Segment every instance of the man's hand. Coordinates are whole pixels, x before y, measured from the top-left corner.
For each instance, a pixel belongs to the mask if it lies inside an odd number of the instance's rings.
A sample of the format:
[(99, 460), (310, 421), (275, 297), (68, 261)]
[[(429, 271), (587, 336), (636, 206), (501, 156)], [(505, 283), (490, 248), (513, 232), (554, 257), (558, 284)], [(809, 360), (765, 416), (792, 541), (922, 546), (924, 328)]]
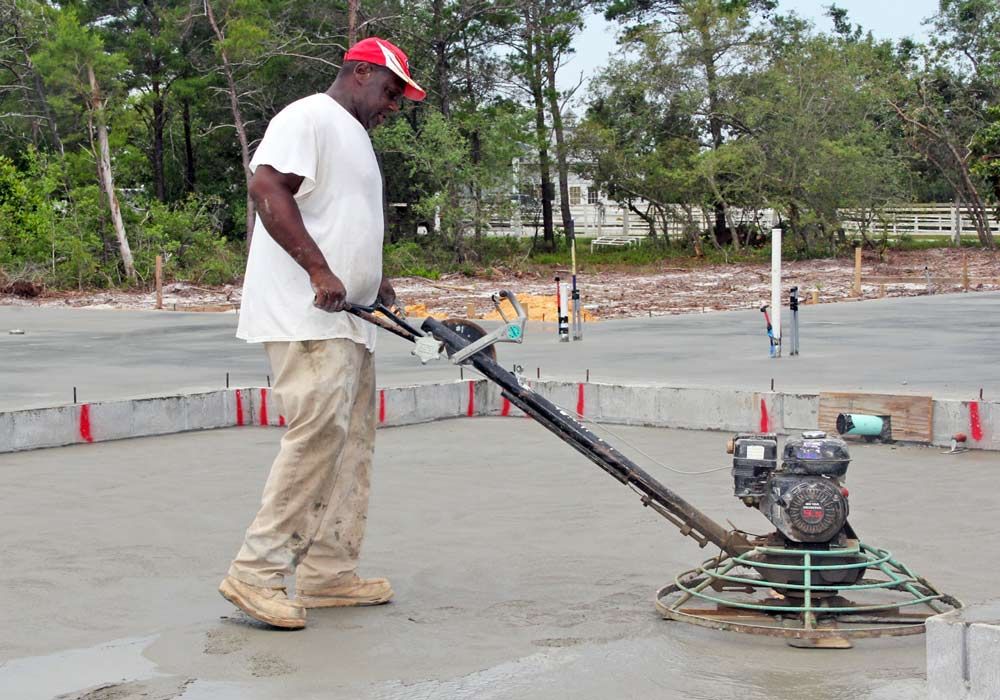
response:
[(324, 311), (331, 312), (339, 312), (345, 308), (346, 296), (346, 290), (341, 280), (328, 268), (322, 268), (310, 274), (310, 280), (314, 293), (314, 306)]
[(392, 308), (396, 303), (396, 293), (388, 277), (383, 277), (381, 281), (377, 298), (377, 302), (384, 305), (388, 308)]

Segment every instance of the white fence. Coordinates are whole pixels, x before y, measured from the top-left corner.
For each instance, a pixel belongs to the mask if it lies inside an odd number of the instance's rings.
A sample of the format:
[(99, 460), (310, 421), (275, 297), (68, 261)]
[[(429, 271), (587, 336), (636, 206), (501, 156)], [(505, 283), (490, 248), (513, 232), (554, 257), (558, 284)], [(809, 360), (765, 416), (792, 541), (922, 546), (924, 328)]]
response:
[[(954, 240), (961, 236), (976, 236), (975, 225), (967, 207), (945, 204), (916, 204), (912, 205), (887, 208), (873, 213), (854, 210), (841, 210), (841, 216), (846, 230), (863, 231), (875, 237), (887, 234), (891, 238), (898, 238), (905, 235), (916, 237), (927, 236), (947, 236)], [(991, 231), (995, 234), (1000, 234), (1000, 223), (995, 216), (988, 216)]]
[[(903, 236), (921, 237), (946, 236), (955, 239), (959, 236), (976, 236), (975, 226), (967, 208), (946, 204), (914, 204), (884, 208), (875, 212), (846, 209), (839, 211), (846, 232), (865, 231), (869, 236), (880, 237), (884, 234), (895, 240)], [(581, 204), (571, 206), (576, 232), (580, 236), (638, 239), (648, 236), (649, 228), (645, 221), (635, 213), (611, 203), (602, 202), (595, 204)], [(541, 231), (541, 212), (535, 218), (515, 217), (511, 220), (491, 222), (492, 233), (498, 235), (533, 236), (536, 228)], [(732, 225), (756, 224), (767, 229), (781, 219), (772, 209), (758, 211), (732, 209), (730, 213)], [(678, 217), (667, 227), (670, 237), (684, 235), (684, 216), (678, 204)], [(703, 210), (697, 207), (693, 213), (693, 223), (700, 230), (706, 230), (712, 223)], [(1000, 236), (1000, 220), (989, 212), (990, 227), (994, 235)], [(562, 226), (558, 203), (553, 203), (553, 216), (557, 226)]]
[[(649, 226), (633, 212), (614, 204), (600, 203), (574, 205), (570, 207), (577, 235), (592, 237), (610, 236), (643, 238), (649, 235)], [(535, 234), (536, 228), (541, 234), (542, 224), (541, 212), (537, 211), (537, 215), (516, 215), (510, 220), (490, 222), (493, 234), (529, 237)], [(561, 227), (561, 215), (558, 203), (553, 203), (553, 218), (557, 227)]]

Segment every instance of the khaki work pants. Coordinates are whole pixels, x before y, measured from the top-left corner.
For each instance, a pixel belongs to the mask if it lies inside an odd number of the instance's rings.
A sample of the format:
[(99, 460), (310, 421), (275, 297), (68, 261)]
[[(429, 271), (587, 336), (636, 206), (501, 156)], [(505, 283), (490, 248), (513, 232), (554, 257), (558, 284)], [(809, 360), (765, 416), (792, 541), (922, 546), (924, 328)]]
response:
[(244, 543), (228, 574), (248, 584), (272, 588), (283, 587), (284, 578), (294, 572), (299, 592), (319, 590), (355, 573), (366, 524), (375, 429), (375, 375), (373, 355), (362, 345), (346, 339), (264, 343), (276, 381), (273, 388), (288, 425), (264, 488), (261, 507), (246, 533)]

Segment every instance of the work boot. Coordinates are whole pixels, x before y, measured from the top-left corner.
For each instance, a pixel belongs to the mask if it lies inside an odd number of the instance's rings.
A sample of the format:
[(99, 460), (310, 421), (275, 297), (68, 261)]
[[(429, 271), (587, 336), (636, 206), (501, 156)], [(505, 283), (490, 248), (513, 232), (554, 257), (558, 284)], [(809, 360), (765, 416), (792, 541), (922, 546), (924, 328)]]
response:
[(275, 627), (290, 629), (300, 629), (306, 626), (306, 610), (288, 599), (284, 588), (267, 588), (247, 584), (231, 576), (226, 576), (219, 587), (219, 591), (224, 598), (252, 617)]
[(296, 601), (304, 608), (369, 606), (387, 603), (393, 597), (393, 590), (388, 580), (384, 578), (364, 579), (354, 575), (343, 583), (339, 583), (322, 589), (296, 590)]

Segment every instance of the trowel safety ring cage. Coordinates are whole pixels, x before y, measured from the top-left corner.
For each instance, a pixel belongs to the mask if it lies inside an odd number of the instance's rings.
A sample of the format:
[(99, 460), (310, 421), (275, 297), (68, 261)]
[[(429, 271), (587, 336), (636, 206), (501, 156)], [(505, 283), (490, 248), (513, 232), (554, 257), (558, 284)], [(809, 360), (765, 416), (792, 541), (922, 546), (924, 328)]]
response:
[[(665, 618), (720, 630), (798, 639), (863, 638), (922, 634), (927, 617), (963, 607), (960, 601), (939, 591), (925, 579), (915, 574), (888, 551), (858, 542), (856, 546), (822, 550), (806, 550), (759, 546), (736, 556), (722, 553), (675, 577), (674, 582), (663, 587), (656, 594), (656, 608)], [(814, 571), (847, 571), (853, 569), (870, 569), (872, 573), (853, 584), (826, 585), (812, 584)], [(740, 569), (800, 571), (802, 583), (773, 582), (757, 574), (738, 575)], [(852, 602), (845, 595), (890, 592), (902, 594), (889, 601)], [(753, 593), (795, 591), (795, 597), (787, 595), (760, 600), (749, 600), (723, 595), (727, 593)], [(800, 559), (800, 564), (777, 563), (767, 558)], [(856, 559), (852, 561), (832, 564), (823, 563), (831, 557)], [(690, 601), (708, 606), (682, 608)], [(920, 612), (901, 612), (901, 608), (923, 608)]]

